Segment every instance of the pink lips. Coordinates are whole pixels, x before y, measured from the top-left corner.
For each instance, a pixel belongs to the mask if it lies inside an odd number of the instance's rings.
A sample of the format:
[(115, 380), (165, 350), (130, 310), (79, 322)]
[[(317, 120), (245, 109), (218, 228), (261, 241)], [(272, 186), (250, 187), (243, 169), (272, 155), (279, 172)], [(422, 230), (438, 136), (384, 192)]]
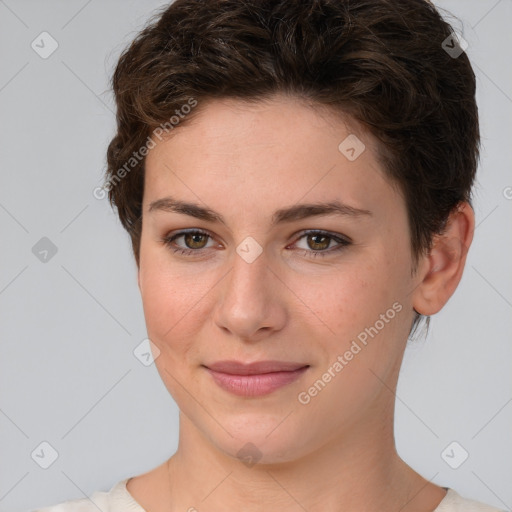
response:
[(309, 366), (301, 363), (274, 361), (263, 361), (247, 364), (236, 361), (220, 361), (206, 366), (206, 368), (218, 385), (224, 389), (234, 394), (241, 396), (258, 396), (268, 394), (279, 388), (296, 380), (306, 371)]

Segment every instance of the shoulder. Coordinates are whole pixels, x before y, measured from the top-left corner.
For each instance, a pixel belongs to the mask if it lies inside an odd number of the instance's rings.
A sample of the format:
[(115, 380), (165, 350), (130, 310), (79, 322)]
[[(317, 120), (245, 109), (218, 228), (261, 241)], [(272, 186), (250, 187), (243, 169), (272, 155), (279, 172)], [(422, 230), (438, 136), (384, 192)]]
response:
[(31, 510), (30, 512), (98, 512), (99, 509), (103, 512), (146, 512), (133, 498), (127, 490), (126, 483), (129, 479), (127, 478), (117, 483), (108, 491), (96, 491), (88, 498), (74, 499), (51, 506), (44, 507)]
[(481, 502), (462, 497), (453, 489), (449, 488), (445, 497), (433, 512), (505, 512), (501, 509), (499, 509)]

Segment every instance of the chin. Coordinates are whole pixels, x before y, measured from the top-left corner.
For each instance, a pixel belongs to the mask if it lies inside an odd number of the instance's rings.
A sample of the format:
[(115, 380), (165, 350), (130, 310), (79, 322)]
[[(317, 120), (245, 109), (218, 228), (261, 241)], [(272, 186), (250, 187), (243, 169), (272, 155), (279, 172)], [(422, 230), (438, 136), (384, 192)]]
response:
[(282, 418), (269, 428), (265, 427), (258, 428), (254, 425), (250, 428), (239, 430), (231, 426), (226, 426), (226, 430), (231, 433), (233, 437), (223, 431), (222, 439), (210, 439), (219, 449), (227, 455), (238, 460), (249, 468), (255, 464), (264, 465), (284, 464), (294, 461), (308, 453), (307, 445), (304, 444), (304, 436), (295, 436), (284, 425)]

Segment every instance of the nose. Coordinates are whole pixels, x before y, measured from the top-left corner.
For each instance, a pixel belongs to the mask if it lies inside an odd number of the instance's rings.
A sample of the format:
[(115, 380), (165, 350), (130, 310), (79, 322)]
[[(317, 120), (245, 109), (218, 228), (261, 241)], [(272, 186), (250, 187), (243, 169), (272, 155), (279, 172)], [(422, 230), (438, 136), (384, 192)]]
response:
[(267, 256), (264, 251), (253, 261), (246, 259), (238, 253), (234, 254), (232, 266), (230, 270), (217, 288), (216, 304), (214, 318), (216, 325), (236, 338), (247, 341), (256, 341), (268, 336), (273, 332), (278, 331), (285, 325), (287, 315), (285, 286), (279, 272), (270, 267)]

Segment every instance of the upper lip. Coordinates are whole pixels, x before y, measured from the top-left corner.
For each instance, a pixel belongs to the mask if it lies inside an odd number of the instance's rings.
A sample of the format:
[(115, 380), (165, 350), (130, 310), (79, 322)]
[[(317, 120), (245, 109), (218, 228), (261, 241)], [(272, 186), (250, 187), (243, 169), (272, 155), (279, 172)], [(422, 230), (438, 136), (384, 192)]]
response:
[(272, 360), (260, 361), (249, 363), (245, 363), (233, 360), (222, 360), (204, 366), (214, 371), (236, 375), (250, 375), (284, 371), (293, 371), (310, 365), (294, 362), (288, 362)]

